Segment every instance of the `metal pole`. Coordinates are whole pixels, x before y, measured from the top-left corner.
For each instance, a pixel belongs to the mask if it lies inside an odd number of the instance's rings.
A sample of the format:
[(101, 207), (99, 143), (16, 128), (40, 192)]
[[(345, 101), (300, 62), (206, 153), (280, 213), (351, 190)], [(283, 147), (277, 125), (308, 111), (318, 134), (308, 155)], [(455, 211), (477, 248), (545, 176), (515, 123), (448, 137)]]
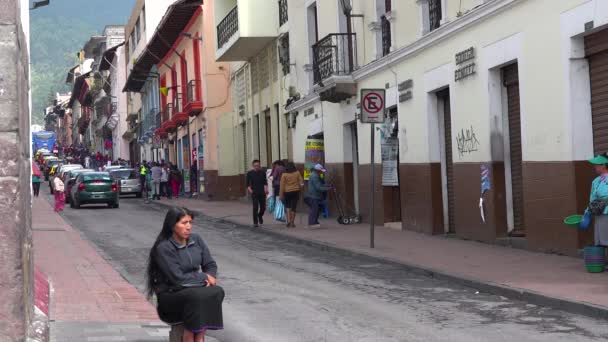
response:
[(370, 161), (371, 168), (371, 200), (370, 223), (370, 248), (374, 248), (375, 242), (374, 244), (375, 234), (375, 225), (374, 221), (375, 217), (374, 215), (375, 209), (375, 160), (374, 162), (375, 156), (375, 123), (371, 123), (371, 163)]

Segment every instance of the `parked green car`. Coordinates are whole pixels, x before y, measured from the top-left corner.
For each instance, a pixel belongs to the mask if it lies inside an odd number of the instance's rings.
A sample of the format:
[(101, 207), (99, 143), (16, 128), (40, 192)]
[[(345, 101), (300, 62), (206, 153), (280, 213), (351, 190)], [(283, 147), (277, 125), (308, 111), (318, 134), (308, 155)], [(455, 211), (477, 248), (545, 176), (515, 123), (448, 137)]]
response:
[(108, 172), (86, 172), (78, 175), (74, 184), (71, 189), (71, 197), (70, 206), (73, 208), (78, 208), (85, 204), (101, 204), (105, 203), (112, 208), (119, 208), (119, 194), (118, 187), (115, 180), (110, 175)]

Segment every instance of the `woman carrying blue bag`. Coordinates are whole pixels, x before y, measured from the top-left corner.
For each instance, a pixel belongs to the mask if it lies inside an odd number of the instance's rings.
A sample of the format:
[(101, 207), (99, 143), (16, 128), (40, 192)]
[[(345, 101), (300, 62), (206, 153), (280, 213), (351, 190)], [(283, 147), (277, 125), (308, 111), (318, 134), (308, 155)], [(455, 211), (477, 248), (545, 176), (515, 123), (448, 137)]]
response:
[(589, 161), (594, 167), (597, 176), (592, 183), (589, 206), (586, 210), (582, 221), (580, 227), (584, 229), (590, 225), (591, 221), (591, 216), (593, 216), (594, 226), (594, 237), (596, 246), (608, 246), (608, 171), (608, 157), (604, 154), (597, 156)]

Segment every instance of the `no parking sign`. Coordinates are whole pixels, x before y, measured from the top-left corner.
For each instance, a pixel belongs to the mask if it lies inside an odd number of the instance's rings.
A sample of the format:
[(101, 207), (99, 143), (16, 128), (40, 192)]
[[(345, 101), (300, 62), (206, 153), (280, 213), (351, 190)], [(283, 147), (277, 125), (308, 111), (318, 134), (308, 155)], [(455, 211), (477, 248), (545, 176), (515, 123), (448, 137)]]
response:
[(361, 89), (361, 123), (384, 123), (385, 117), (385, 89)]

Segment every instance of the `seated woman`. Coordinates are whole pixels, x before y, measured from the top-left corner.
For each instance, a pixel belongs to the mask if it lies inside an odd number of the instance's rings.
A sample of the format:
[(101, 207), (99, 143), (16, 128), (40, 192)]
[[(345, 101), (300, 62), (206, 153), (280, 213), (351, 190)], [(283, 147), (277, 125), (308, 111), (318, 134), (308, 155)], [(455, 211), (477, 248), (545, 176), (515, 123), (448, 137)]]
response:
[(191, 232), (192, 228), (193, 214), (185, 208), (173, 208), (166, 214), (162, 229), (151, 250), (148, 262), (147, 275), (148, 299), (155, 295), (159, 301), (157, 309), (160, 319), (170, 324), (183, 323), (185, 328), (183, 342), (203, 342), (206, 330), (216, 330), (223, 329), (222, 304), (224, 297), (224, 292), (222, 288), (216, 285), (217, 265), (211, 255), (208, 247), (200, 236)]

